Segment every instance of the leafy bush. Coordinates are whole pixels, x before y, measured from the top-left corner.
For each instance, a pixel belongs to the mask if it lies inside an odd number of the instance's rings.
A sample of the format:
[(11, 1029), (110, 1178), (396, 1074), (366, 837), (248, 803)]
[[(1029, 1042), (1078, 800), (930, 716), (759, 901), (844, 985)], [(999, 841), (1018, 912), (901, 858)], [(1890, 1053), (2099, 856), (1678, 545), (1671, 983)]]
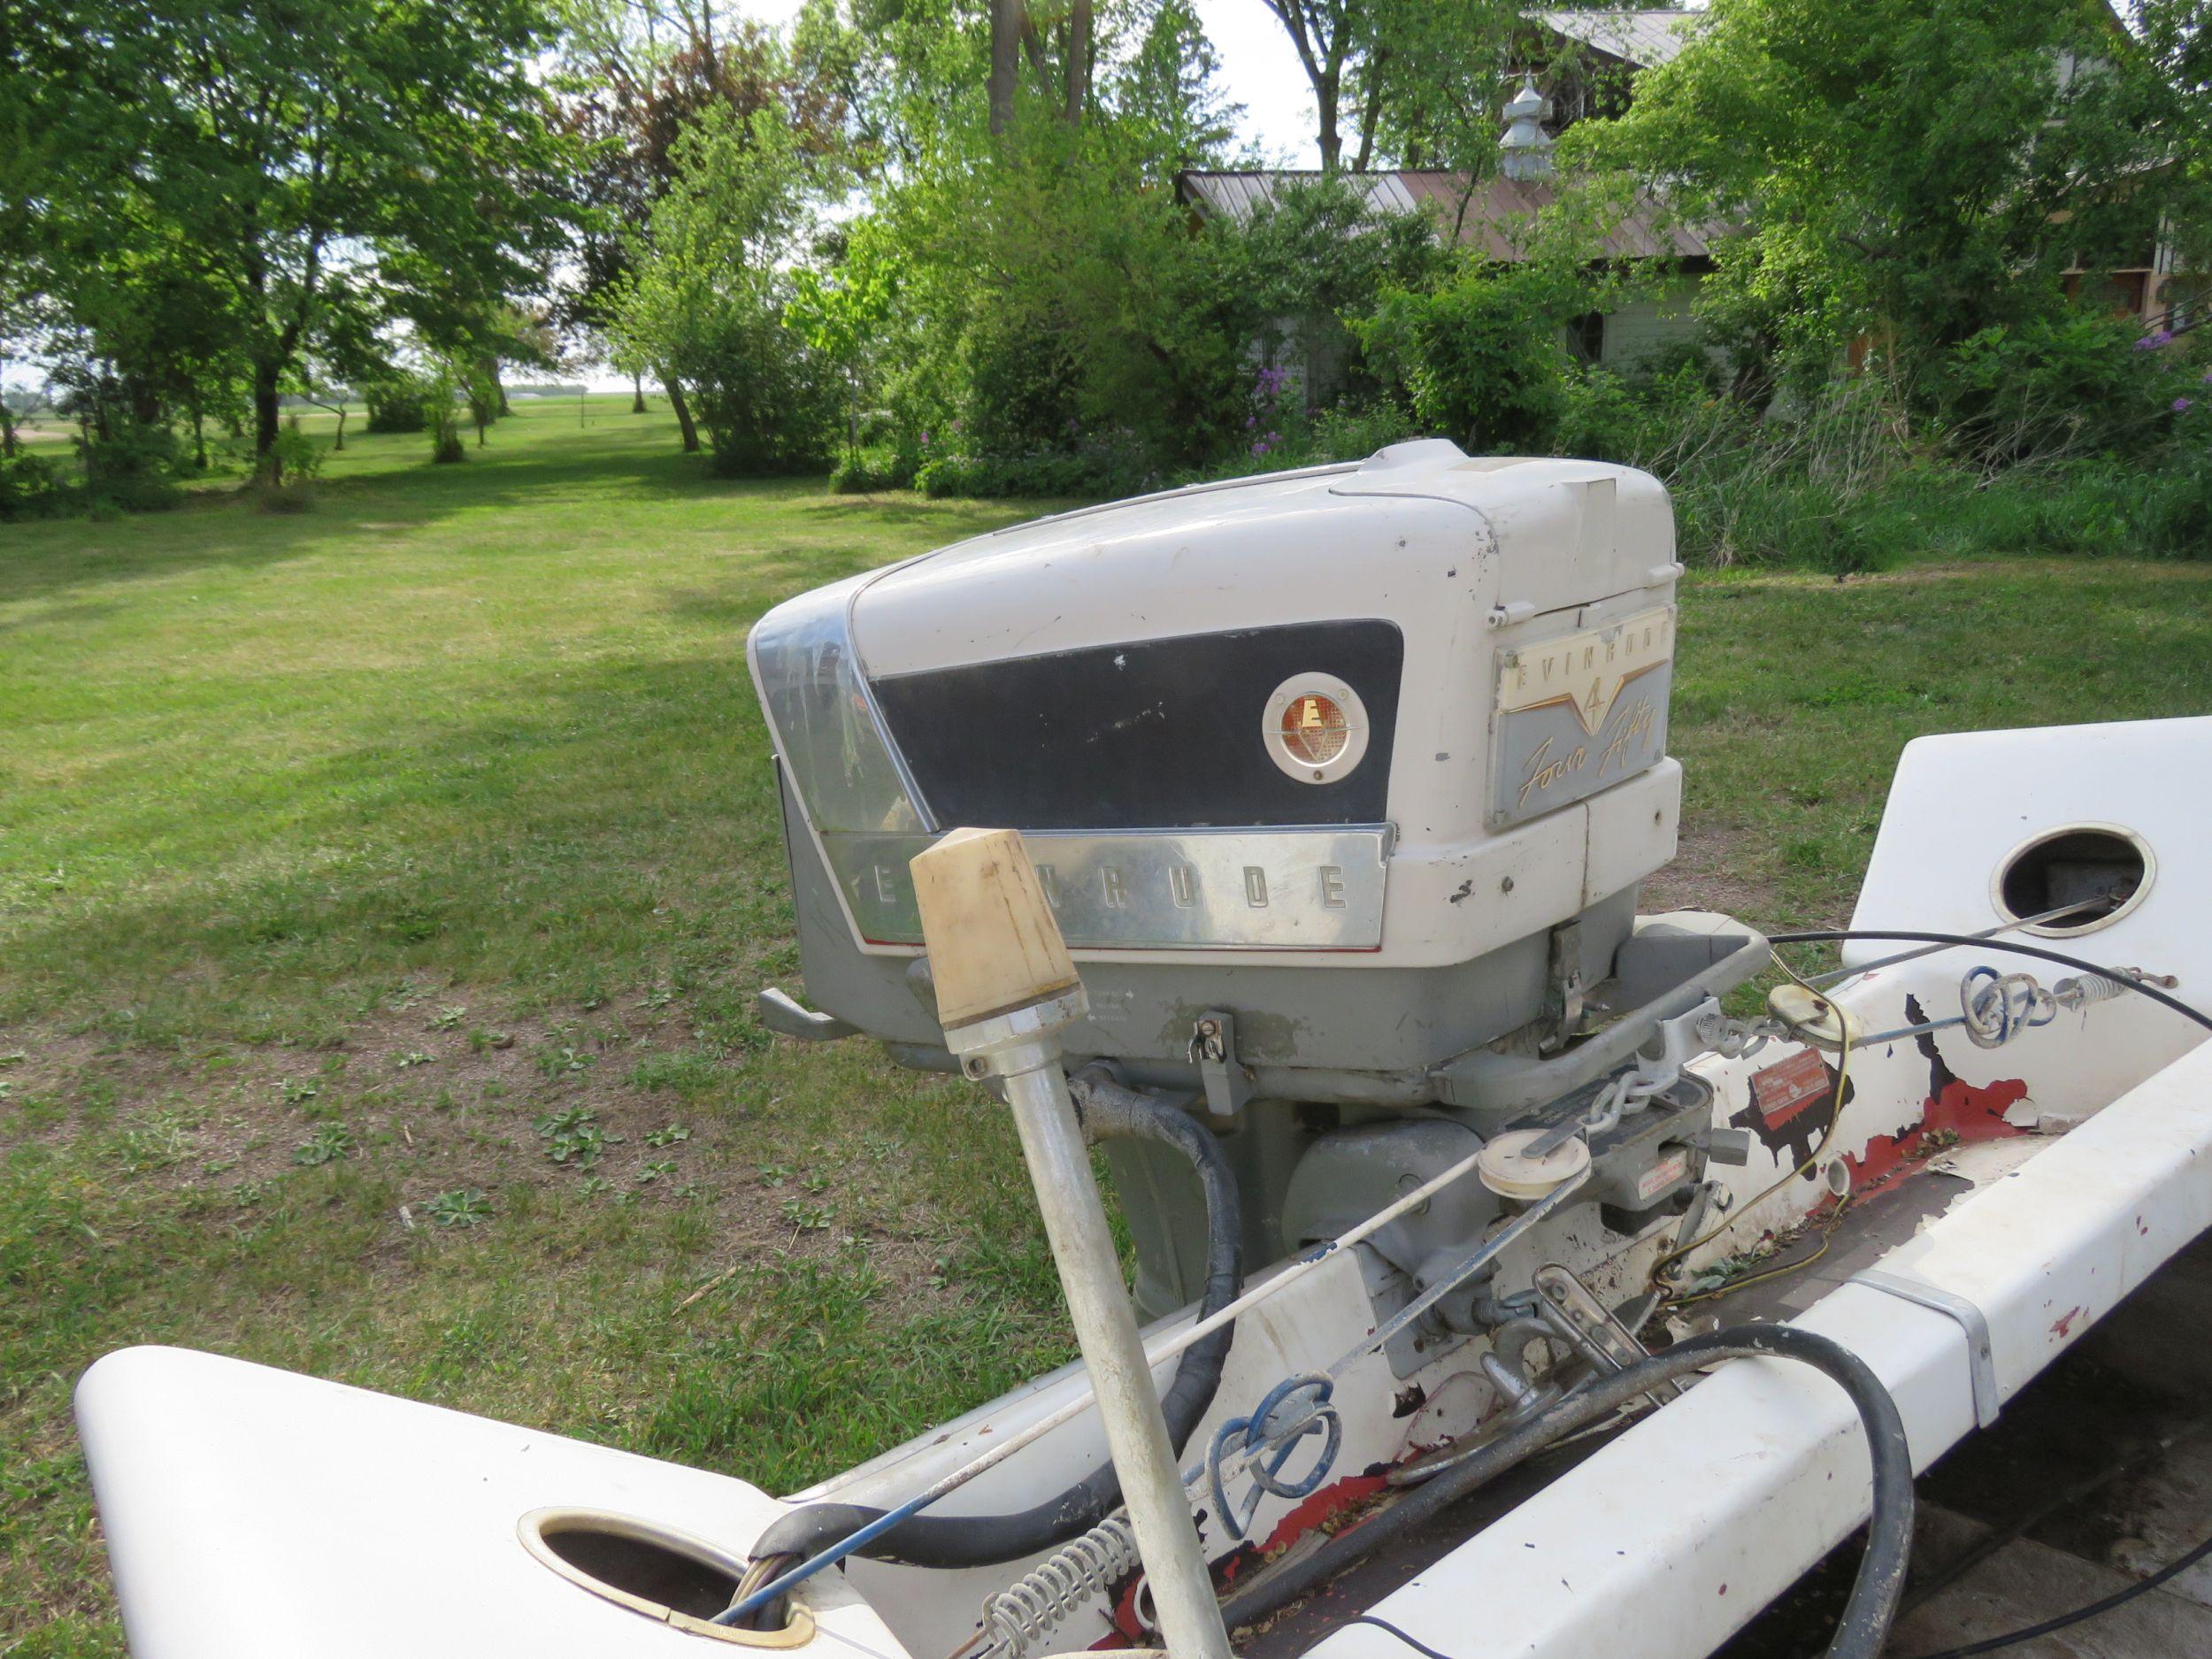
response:
[(1119, 432), (1064, 450), (1038, 450), (1017, 456), (995, 457), (954, 454), (941, 456), (920, 465), (914, 486), (930, 497), (1047, 497), (1103, 499), (1140, 494), (1159, 488), (1162, 480), (1134, 442), (1133, 434)]
[(80, 443), (85, 468), (85, 494), (96, 505), (126, 511), (158, 511), (174, 506), (181, 497), (175, 476), (180, 469), (180, 456), (175, 436), (165, 425), (127, 420), (112, 423), (107, 436)]
[(466, 459), (466, 449), (460, 433), (458, 408), (452, 385), (440, 379), (424, 400), (418, 413), (420, 428), (431, 437), (433, 464), (455, 464)]
[(257, 503), (261, 511), (280, 513), (309, 511), (315, 503), (315, 481), (323, 468), (324, 450), (300, 429), (296, 417), (279, 430), (271, 449), (257, 471), (254, 488)]
[(396, 371), (365, 384), (362, 389), (366, 410), (366, 430), (373, 434), (395, 434), (413, 433), (423, 429), (423, 407), (429, 391), (424, 377), (403, 371)]
[(12, 457), (0, 457), (0, 521), (41, 518), (58, 512), (69, 506), (74, 491), (61, 468), (46, 457), (25, 449)]
[(868, 445), (842, 456), (832, 469), (828, 486), (835, 493), (863, 493), (913, 488), (918, 465), (914, 456), (896, 445)]
[(730, 305), (698, 325), (678, 366), (683, 381), (695, 388), (696, 404), (711, 448), (713, 470), (725, 476), (763, 476), (814, 470), (828, 457), (841, 421), (841, 389), (833, 366), (783, 322), (780, 308)]
[(1942, 422), (1962, 457), (1988, 471), (2079, 456), (2137, 452), (2170, 435), (2197, 388), (2195, 365), (2163, 334), (2143, 335), (2136, 319), (2070, 310), (2057, 316), (1983, 329), (1953, 349), (1934, 371), (1932, 385)]
[(1363, 459), (1383, 448), (1420, 434), (1408, 412), (1390, 403), (1346, 404), (1316, 411), (1284, 410), (1276, 416), (1279, 425), (1253, 424), (1254, 437), (1244, 451), (1198, 475), (1210, 480), (1241, 477)]
[(1571, 361), (1562, 334), (1565, 320), (1581, 306), (1570, 284), (1541, 266), (1472, 268), (1448, 285), (1429, 291), (1388, 290), (1356, 330), (1379, 373), (1402, 396), (1420, 426), (1452, 436), (1471, 451), (1540, 452), (1548, 448), (1563, 410)]

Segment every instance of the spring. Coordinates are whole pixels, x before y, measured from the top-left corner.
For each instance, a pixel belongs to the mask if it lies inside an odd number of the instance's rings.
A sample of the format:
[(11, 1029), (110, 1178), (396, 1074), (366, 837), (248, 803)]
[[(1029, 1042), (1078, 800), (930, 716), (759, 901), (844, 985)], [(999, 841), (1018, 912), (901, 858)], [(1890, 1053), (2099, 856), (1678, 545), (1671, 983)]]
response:
[(1113, 1584), (1141, 1563), (1134, 1535), (1125, 1517), (1117, 1514), (1071, 1541), (1013, 1584), (985, 1599), (981, 1615), (988, 1640), (975, 1659), (1020, 1659), (1091, 1598), (1107, 1594)]
[(2130, 988), (2124, 981), (2103, 975), (2087, 974), (2058, 981), (2054, 989), (2054, 1000), (2061, 1006), (2070, 1010), (2078, 1010), (2089, 1004), (2117, 997)]

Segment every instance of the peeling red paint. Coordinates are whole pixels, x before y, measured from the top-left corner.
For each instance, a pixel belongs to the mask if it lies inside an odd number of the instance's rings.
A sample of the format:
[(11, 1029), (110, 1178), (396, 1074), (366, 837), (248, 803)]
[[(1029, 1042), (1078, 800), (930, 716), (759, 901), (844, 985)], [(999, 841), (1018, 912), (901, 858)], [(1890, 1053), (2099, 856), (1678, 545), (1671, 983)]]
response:
[(2013, 1137), (2026, 1132), (2005, 1120), (2005, 1110), (2026, 1096), (2029, 1088), (2024, 1079), (2000, 1079), (1980, 1088), (1954, 1078), (1925, 1102), (1922, 1123), (1899, 1135), (1875, 1135), (1859, 1155), (1846, 1155), (1855, 1196), (1863, 1197), (1927, 1154), (1926, 1139), (1932, 1133), (1949, 1132), (1962, 1144)]
[[(1387, 1487), (1387, 1479), (1379, 1473), (1347, 1477), (1329, 1484), (1297, 1503), (1286, 1512), (1267, 1540), (1256, 1547), (1248, 1542), (1213, 1565), (1217, 1587), (1227, 1588), (1248, 1567), (1254, 1567), (1310, 1532), (1362, 1504)], [(1091, 1646), (1093, 1650), (1118, 1649), (1150, 1639), (1136, 1617), (1133, 1606), (1139, 1577), (1134, 1574), (1116, 1591), (1112, 1617), (1115, 1631)]]
[(2083, 1315), (2085, 1310), (2076, 1305), (2051, 1325), (2050, 1329), (2056, 1338), (2063, 1340), (2070, 1336), (2070, 1328), (2074, 1322)]

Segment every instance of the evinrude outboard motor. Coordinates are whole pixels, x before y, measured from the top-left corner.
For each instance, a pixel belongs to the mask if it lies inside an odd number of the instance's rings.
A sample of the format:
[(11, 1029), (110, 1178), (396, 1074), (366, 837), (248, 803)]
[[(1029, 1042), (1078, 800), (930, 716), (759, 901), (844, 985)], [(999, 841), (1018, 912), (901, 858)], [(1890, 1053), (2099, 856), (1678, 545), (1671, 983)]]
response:
[[(948, 1068), (907, 862), (949, 828), (976, 824), (1021, 830), (1090, 994), (1090, 1018), (1063, 1034), (1071, 1065), (1103, 1059), (1128, 1083), (1191, 1100), (1225, 1134), (1242, 1191), (1247, 1259), (1267, 1262), (1452, 1150), (1397, 1138), (1390, 1172), (1370, 1171), (1378, 1121), (1453, 1118), (1484, 1136), (1627, 1063), (1656, 1026), (1761, 966), (1764, 947), (1724, 918), (1635, 918), (1637, 883), (1673, 855), (1681, 770), (1665, 753), (1676, 614), (1672, 518), (1663, 488), (1643, 472), (1596, 462), (1468, 457), (1448, 441), (1390, 447), (1366, 462), (1201, 487), (1052, 518), (977, 538), (814, 591), (772, 610), (752, 632), (749, 656), (777, 751), (809, 1013), (778, 992), (763, 999), (768, 1023), (793, 1035), (870, 1034), (905, 1064)], [(1139, 1245), (1141, 1306), (1159, 1313), (1196, 1296), (1204, 1241), (1194, 1210), (1159, 1202), (1158, 1148), (1116, 1145), (1117, 1185)], [(1657, 1112), (1595, 1173), (1607, 1202), (1647, 1210), (1687, 1184)]]

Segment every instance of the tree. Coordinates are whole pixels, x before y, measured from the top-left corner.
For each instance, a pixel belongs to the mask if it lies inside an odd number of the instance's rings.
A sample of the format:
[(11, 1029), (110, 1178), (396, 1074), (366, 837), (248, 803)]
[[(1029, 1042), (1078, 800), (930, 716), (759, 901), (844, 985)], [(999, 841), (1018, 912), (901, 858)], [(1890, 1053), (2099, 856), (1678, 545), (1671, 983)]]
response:
[(725, 104), (704, 108), (674, 146), (673, 181), (653, 209), (648, 230), (632, 247), (634, 274), (616, 299), (611, 331), (623, 357), (662, 365), (672, 380), (695, 390), (719, 469), (740, 473), (790, 470), (821, 458), (835, 394), (823, 362), (787, 320), (795, 257), (803, 245), (826, 165), (805, 152), (800, 130), (781, 109), (766, 107), (744, 119)]
[[(808, 0), (787, 44), (748, 19), (721, 15), (711, 0), (586, 0), (573, 8), (562, 42), (561, 118), (565, 131), (583, 142), (585, 154), (569, 186), (580, 209), (572, 250), (575, 275), (565, 290), (557, 320), (572, 329), (604, 333), (634, 270), (634, 252), (647, 236), (653, 210), (677, 179), (679, 142), (689, 126), (709, 109), (726, 109), (744, 120), (767, 109), (780, 111), (799, 134), (798, 150), (813, 157), (840, 153), (845, 146), (851, 43), (829, 0)], [(630, 367), (658, 377), (678, 419), (683, 449), (695, 452), (699, 442), (684, 387), (666, 363), (638, 361)]]
[(901, 275), (901, 254), (877, 221), (861, 221), (847, 233), (843, 259), (830, 273), (804, 267), (793, 272), (788, 316), (810, 346), (837, 369), (844, 387), (848, 453), (858, 450), (860, 401), (874, 351), (890, 319), (897, 298)]
[[(265, 454), (277, 437), (280, 394), (305, 352), (326, 332), (362, 333), (395, 318), (428, 328), (538, 286), (565, 206), (542, 186), (564, 164), (532, 69), (551, 31), (534, 0), (55, 0), (40, 9), (42, 29), (91, 44), (98, 73), (53, 98), (69, 117), (75, 153), (42, 218), (50, 273), (85, 273), (55, 279), (73, 308), (91, 286), (121, 293), (134, 271), (175, 269), (205, 298), (242, 364), (254, 415), (256, 452)], [(111, 339), (113, 309), (88, 304)], [(57, 73), (71, 61), (57, 51), (43, 60)]]
[[(1339, 125), (1347, 74), (1354, 70), (1371, 42), (1371, 19), (1365, 0), (1264, 0), (1290, 36), (1316, 99), (1317, 142), (1323, 171), (1334, 173), (1340, 165), (1342, 142)], [(1369, 159), (1363, 150), (1354, 164), (1363, 169)]]

